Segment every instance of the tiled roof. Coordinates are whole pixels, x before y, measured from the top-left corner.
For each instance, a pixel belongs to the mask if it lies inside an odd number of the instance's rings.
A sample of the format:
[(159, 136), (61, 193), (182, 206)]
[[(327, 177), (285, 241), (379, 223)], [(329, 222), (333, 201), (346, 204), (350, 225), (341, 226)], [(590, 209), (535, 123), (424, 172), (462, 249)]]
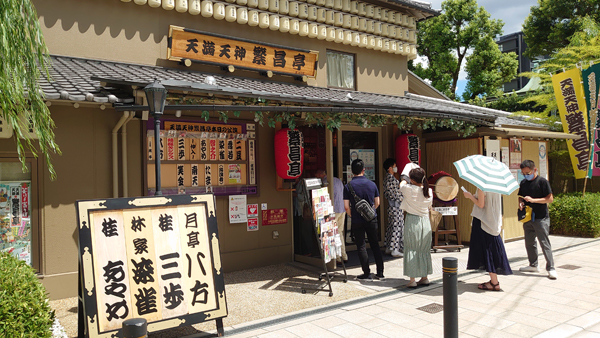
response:
[[(408, 112), (417, 116), (422, 113), (441, 114), (479, 121), (483, 120), (492, 122), (499, 116), (509, 116), (506, 112), (411, 94), (404, 96), (396, 96), (293, 84), (213, 74), (154, 66), (137, 65), (133, 64), (59, 56), (52, 56), (52, 81), (48, 82), (44, 80), (41, 85), (48, 99), (53, 100), (62, 99), (76, 101), (110, 102), (116, 104), (133, 104), (133, 98), (130, 94), (118, 90), (119, 85), (133, 85), (144, 86), (156, 80), (160, 81), (166, 88), (245, 97), (259, 97), (270, 100), (319, 104), (331, 107), (350, 107), (389, 110)], [(101, 86), (101, 81), (116, 87)], [(211, 75), (215, 82), (205, 81)]]
[(495, 124), (498, 128), (503, 126), (507, 127), (512, 126), (526, 127), (541, 128), (547, 129), (547, 126), (543, 124), (534, 123), (526, 121), (519, 117), (500, 117), (496, 119)]

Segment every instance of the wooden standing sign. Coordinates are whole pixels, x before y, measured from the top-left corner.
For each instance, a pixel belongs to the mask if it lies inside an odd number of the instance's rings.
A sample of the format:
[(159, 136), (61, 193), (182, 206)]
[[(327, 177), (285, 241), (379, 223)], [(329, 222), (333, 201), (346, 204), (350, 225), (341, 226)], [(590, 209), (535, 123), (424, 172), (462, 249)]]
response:
[(167, 56), (168, 60), (180, 61), (184, 59), (227, 66), (232, 65), (236, 67), (289, 74), (314, 78), (316, 75), (318, 52), (302, 50), (289, 47), (282, 47), (248, 40), (234, 39), (228, 37), (206, 33), (175, 26), (170, 26), (169, 33), (169, 42)]
[(80, 258), (80, 302), (83, 309), (80, 313), (79, 324), (81, 333), (85, 328), (85, 337), (108, 337), (121, 336), (120, 330), (124, 320), (132, 318), (145, 318), (148, 322), (148, 332), (154, 332), (180, 326), (185, 326), (216, 319), (219, 332), (222, 336), (222, 320), (227, 314), (223, 274), (221, 266), (214, 196), (210, 194), (110, 199), (77, 202)]

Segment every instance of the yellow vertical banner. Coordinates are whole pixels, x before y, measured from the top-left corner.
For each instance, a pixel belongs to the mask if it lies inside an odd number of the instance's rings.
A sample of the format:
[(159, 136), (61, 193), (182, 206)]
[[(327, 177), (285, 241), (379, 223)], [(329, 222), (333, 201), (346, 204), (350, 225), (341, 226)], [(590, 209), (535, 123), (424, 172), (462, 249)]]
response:
[(588, 169), (590, 154), (590, 148), (588, 138), (588, 121), (586, 105), (580, 70), (576, 68), (570, 70), (553, 76), (552, 80), (558, 108), (565, 133), (579, 135), (580, 139), (571, 140), (567, 140), (568, 147), (574, 172), (576, 178), (585, 178), (588, 173)]

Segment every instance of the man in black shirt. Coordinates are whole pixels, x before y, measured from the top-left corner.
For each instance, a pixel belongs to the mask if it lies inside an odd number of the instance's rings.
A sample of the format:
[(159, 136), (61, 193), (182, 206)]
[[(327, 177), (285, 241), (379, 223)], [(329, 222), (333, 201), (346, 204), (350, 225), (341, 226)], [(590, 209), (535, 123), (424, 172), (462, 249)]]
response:
[(544, 178), (538, 175), (537, 169), (534, 162), (530, 160), (526, 160), (521, 163), (520, 167), (525, 179), (521, 181), (519, 192), (519, 209), (523, 209), (526, 205), (532, 207), (532, 220), (528, 221), (523, 224), (525, 240), (525, 244), (529, 262), (529, 266), (520, 268), (520, 271), (527, 272), (538, 272), (538, 256), (536, 236), (540, 244), (544, 256), (546, 260), (546, 269), (548, 273), (548, 278), (553, 279), (557, 279), (557, 274), (554, 265), (551, 246), (549, 239), (549, 231), (550, 221), (548, 209), (548, 203), (553, 202), (553, 196), (549, 182)]

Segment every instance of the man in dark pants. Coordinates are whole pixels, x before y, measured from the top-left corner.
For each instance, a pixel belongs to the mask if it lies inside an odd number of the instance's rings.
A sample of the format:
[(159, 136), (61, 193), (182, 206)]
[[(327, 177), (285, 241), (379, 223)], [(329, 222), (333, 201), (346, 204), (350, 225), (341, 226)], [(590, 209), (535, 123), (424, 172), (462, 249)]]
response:
[(373, 207), (376, 210), (380, 204), (379, 192), (377, 186), (371, 181), (364, 176), (365, 171), (363, 160), (357, 159), (351, 163), (352, 172), (354, 176), (352, 180), (344, 189), (344, 204), (346, 212), (351, 218), (352, 229), (357, 247), (358, 256), (364, 273), (355, 278), (359, 280), (372, 280), (369, 264), (368, 255), (366, 250), (365, 235), (368, 237), (369, 243), (375, 259), (377, 269), (375, 278), (379, 280), (384, 280), (383, 271), (384, 267), (382, 254), (379, 247), (377, 230), (378, 226), (376, 218), (371, 221), (364, 220), (355, 208), (356, 202), (348, 187), (350, 185), (359, 199), (363, 199), (369, 202)]
[(523, 209), (526, 205), (532, 207), (532, 220), (523, 224), (526, 250), (529, 262), (529, 266), (520, 268), (521, 272), (538, 272), (538, 255), (536, 237), (540, 244), (544, 256), (546, 260), (546, 268), (549, 279), (557, 279), (557, 274), (554, 265), (551, 245), (549, 239), (549, 231), (550, 221), (548, 209), (548, 203), (553, 202), (553, 196), (550, 184), (546, 179), (538, 175), (537, 169), (534, 162), (530, 160), (526, 160), (521, 163), (520, 167), (525, 179), (521, 181), (519, 192), (519, 209)]

